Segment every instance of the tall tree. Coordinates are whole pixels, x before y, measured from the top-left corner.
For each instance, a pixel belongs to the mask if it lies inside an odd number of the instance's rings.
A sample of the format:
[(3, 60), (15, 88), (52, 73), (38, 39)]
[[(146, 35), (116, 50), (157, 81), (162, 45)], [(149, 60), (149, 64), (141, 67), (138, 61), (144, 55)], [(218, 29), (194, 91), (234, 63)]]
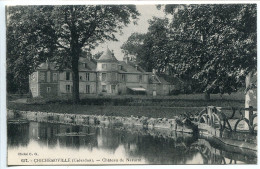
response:
[(164, 11), (173, 15), (172, 21), (170, 27), (171, 32), (169, 37), (174, 48), (174, 56), (173, 63), (180, 74), (183, 75), (192, 73), (192, 78), (199, 82), (199, 88), (204, 90), (206, 98), (209, 98), (209, 94), (215, 90), (221, 93), (229, 93), (236, 90), (244, 81), (245, 75), (249, 72), (256, 69), (256, 4), (222, 4), (206, 5), (203, 4), (199, 5), (166, 5)]
[[(57, 63), (57, 67), (61, 69), (66, 68), (70, 68), (72, 71), (73, 83), (73, 99), (75, 103), (79, 103), (79, 84), (78, 65), (79, 57), (84, 49), (92, 50), (98, 43), (102, 43), (106, 40), (117, 40), (115, 34), (132, 21), (136, 23), (137, 18), (139, 14), (134, 5), (73, 5), (69, 6), (20, 6), (8, 7), (8, 29), (7, 33), (8, 51), (8, 59), (13, 60), (20, 60), (25, 65), (28, 74), (38, 66), (39, 62), (48, 57)], [(18, 64), (11, 64), (15, 69)], [(28, 63), (32, 63), (30, 67), (26, 67)], [(13, 53), (14, 48), (17, 52)], [(23, 68), (18, 68), (19, 70)]]
[(126, 53), (131, 54), (136, 56), (136, 59), (142, 67), (144, 67), (146, 71), (152, 71), (152, 69), (156, 69), (159, 72), (164, 72), (166, 67), (169, 65), (171, 56), (171, 47), (169, 43), (168, 42), (168, 38), (169, 20), (166, 18), (161, 18), (153, 17), (153, 19), (149, 20), (149, 25), (148, 32), (145, 34), (133, 33), (128, 39), (121, 47), (121, 48), (125, 54)]

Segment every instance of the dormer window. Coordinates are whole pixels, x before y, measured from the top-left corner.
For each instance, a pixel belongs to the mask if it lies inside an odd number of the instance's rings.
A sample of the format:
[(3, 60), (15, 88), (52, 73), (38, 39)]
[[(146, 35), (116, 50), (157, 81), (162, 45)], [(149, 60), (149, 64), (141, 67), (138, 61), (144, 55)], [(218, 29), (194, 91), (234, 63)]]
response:
[(141, 75), (139, 75), (139, 82), (141, 83), (143, 80), (143, 76)]
[(118, 65), (119, 70), (122, 70), (122, 65)]
[(112, 64), (112, 69), (116, 69), (116, 64)]
[(66, 80), (70, 80), (70, 72), (66, 72)]
[(107, 69), (107, 64), (102, 64), (102, 69)]

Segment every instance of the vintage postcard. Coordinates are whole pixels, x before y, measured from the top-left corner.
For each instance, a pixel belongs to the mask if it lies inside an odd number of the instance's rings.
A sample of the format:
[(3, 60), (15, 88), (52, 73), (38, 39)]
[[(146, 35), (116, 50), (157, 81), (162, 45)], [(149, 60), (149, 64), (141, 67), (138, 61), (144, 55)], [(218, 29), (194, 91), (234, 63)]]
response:
[(136, 165), (182, 165), (257, 164), (257, 3), (225, 3), (221, 4), (203, 3), (122, 3), (92, 3), (91, 4), (19, 5), (5, 5), (6, 29), (6, 92), (7, 166), (43, 166)]

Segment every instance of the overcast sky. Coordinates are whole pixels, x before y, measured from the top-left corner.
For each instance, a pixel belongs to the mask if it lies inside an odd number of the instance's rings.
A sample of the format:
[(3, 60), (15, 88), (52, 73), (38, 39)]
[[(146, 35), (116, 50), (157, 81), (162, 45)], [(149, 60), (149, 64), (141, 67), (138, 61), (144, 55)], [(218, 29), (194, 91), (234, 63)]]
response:
[(110, 41), (99, 45), (93, 52), (93, 54), (98, 53), (96, 52), (101, 52), (106, 50), (106, 49), (108, 45), (109, 49), (114, 51), (115, 55), (118, 60), (122, 60), (123, 58), (123, 54), (120, 48), (125, 41), (127, 41), (128, 37), (133, 33), (135, 32), (142, 33), (146, 33), (148, 29), (149, 25), (148, 21), (150, 18), (151, 20), (153, 16), (160, 17), (164, 17), (165, 14), (164, 14), (163, 10), (157, 10), (156, 6), (154, 5), (137, 5), (136, 7), (140, 14), (138, 22), (138, 25), (134, 25), (133, 23), (130, 24), (122, 30), (123, 34), (124, 35), (119, 35), (119, 32), (116, 36), (118, 40), (117, 42)]

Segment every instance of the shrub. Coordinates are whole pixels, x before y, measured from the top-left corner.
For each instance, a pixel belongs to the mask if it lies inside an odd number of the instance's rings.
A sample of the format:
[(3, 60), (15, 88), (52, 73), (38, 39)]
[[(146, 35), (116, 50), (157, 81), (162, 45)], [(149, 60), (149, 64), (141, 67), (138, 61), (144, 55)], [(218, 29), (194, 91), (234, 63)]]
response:
[(181, 93), (180, 90), (172, 90), (170, 93), (170, 95), (179, 95)]

